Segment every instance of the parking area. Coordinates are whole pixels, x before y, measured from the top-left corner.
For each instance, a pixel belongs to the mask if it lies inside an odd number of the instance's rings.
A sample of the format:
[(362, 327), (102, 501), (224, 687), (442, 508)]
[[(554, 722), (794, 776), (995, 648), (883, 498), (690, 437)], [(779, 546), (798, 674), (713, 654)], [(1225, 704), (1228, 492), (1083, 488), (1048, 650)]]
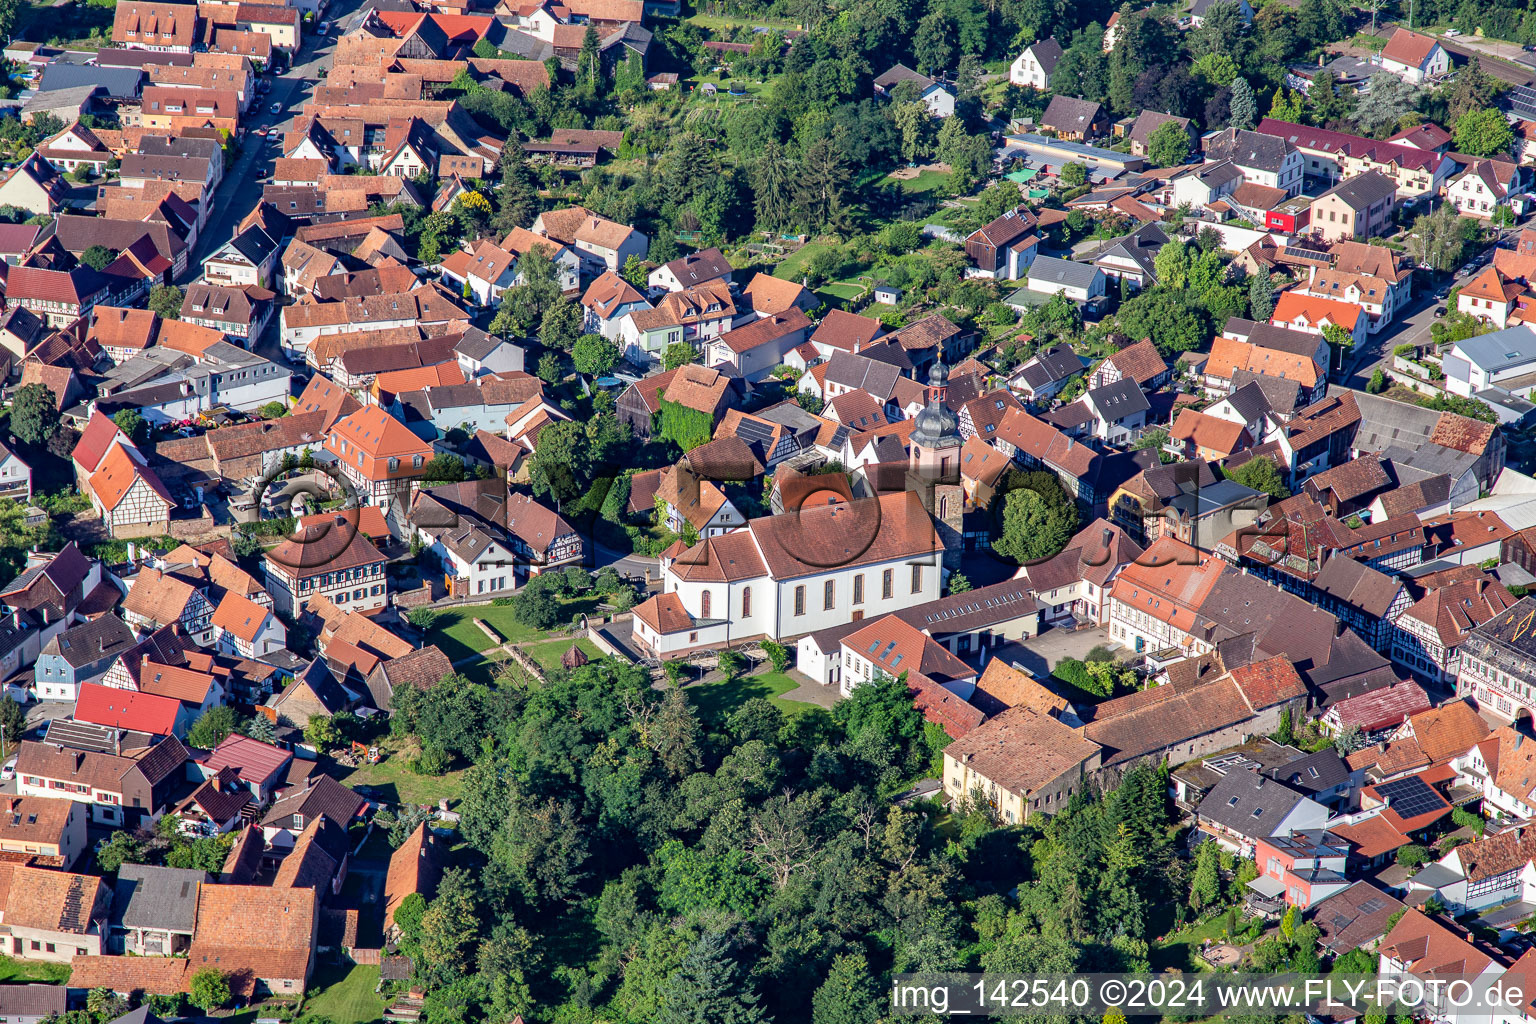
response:
[(1093, 647), (1102, 645), (1112, 650), (1119, 659), (1128, 660), (1135, 655), (1130, 650), (1111, 640), (1106, 626), (1074, 631), (1052, 628), (1023, 643), (1011, 643), (995, 649), (993, 655), (1019, 667), (1040, 678), (1046, 677), (1059, 662), (1067, 658), (1082, 660)]

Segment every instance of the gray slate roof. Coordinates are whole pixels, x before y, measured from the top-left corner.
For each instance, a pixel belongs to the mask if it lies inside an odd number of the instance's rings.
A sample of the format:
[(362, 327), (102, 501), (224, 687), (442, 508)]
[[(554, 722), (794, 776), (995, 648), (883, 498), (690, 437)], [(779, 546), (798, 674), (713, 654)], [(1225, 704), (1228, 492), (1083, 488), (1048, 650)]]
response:
[(1249, 839), (1266, 837), (1273, 834), (1287, 816), (1304, 798), (1303, 794), (1250, 769), (1231, 773), (1214, 786), (1199, 805), (1198, 812), (1201, 817), (1214, 821)]
[(145, 928), (160, 929), (189, 934), (194, 931), (200, 884), (207, 881), (207, 874), (203, 871), (126, 863), (121, 866), (113, 891), (111, 917), (112, 924), (126, 928)]
[(1109, 420), (1113, 421), (1150, 410), (1150, 404), (1137, 382), (1131, 378), (1123, 378), (1119, 380), (1088, 392), (1085, 397)]
[(1204, 146), (1204, 151), (1207, 158), (1214, 161), (1230, 160), (1239, 166), (1258, 169), (1273, 173), (1278, 173), (1287, 154), (1292, 148), (1285, 140), (1278, 137), (1234, 128), (1228, 128), (1207, 139)]
[(134, 67), (104, 67), (54, 62), (44, 68), (42, 79), (37, 88), (39, 93), (84, 87), (103, 87), (109, 97), (135, 98), (140, 94), (144, 77), (143, 69)]
[(1355, 210), (1365, 210), (1383, 200), (1390, 202), (1395, 199), (1397, 187), (1393, 179), (1377, 171), (1373, 170), (1345, 179), (1318, 198), (1335, 195)]
[(1037, 257), (1029, 269), (1028, 280), (1032, 283), (1037, 281), (1077, 288), (1089, 288), (1102, 273), (1098, 268), (1092, 265), (1042, 255)]

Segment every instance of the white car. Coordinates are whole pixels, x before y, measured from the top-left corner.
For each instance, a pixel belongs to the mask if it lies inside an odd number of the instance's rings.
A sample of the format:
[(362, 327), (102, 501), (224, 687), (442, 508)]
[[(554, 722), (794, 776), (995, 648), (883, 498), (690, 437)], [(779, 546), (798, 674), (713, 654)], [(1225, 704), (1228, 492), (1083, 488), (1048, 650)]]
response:
[(13, 757), (0, 766), (0, 780), (9, 781), (15, 777), (17, 759), (14, 755)]
[(280, 102), (273, 102), (270, 106), (270, 111), (274, 116), (280, 113), (282, 108)]

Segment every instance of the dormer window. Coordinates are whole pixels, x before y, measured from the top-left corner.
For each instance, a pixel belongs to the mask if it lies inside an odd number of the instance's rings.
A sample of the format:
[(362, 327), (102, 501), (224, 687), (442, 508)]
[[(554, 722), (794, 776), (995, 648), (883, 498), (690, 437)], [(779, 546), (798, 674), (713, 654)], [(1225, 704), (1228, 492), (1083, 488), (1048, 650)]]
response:
[(413, 468), (421, 468), (423, 465), (423, 456), (417, 455), (412, 456), (412, 464)]

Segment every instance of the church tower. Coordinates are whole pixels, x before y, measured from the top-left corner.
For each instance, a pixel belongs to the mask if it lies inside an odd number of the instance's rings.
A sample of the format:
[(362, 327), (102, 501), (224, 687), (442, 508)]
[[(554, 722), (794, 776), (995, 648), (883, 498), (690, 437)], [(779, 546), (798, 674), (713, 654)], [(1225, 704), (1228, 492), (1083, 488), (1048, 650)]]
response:
[(960, 474), (960, 459), (963, 442), (959, 432), (958, 418), (945, 404), (947, 393), (947, 370), (941, 360), (936, 360), (930, 372), (927, 405), (916, 417), (909, 441), (908, 487), (920, 495), (923, 505), (934, 519), (938, 535), (944, 546), (943, 567), (950, 572), (959, 571), (963, 549), (964, 494)]

